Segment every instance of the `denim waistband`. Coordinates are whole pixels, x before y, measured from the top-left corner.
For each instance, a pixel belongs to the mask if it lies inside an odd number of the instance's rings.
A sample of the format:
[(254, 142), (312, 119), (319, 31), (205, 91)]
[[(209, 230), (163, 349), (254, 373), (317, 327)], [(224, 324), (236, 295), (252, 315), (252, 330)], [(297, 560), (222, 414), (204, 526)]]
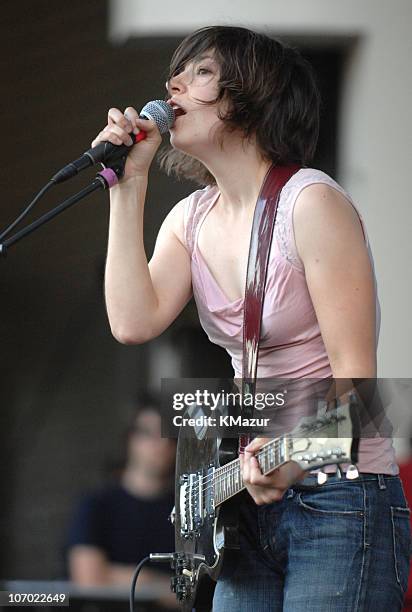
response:
[(353, 483), (355, 484), (361, 482), (373, 481), (377, 483), (380, 489), (386, 489), (386, 483), (395, 480), (399, 480), (399, 475), (384, 474), (366, 473), (364, 472), (360, 473), (358, 477), (354, 479), (348, 479), (343, 471), (340, 478), (336, 473), (327, 474), (328, 478), (324, 484), (318, 484), (317, 474), (310, 474), (301, 481), (292, 486), (293, 489), (299, 489), (312, 488), (315, 486), (320, 486), (324, 487), (329, 486), (336, 485), (340, 483)]

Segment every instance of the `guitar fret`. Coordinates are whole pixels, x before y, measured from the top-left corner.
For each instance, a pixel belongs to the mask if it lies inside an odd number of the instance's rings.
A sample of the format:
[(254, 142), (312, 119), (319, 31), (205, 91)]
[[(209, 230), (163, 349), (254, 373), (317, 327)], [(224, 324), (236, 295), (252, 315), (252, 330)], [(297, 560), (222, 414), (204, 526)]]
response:
[(263, 473), (265, 473), (267, 472), (266, 453), (264, 448), (261, 452), (261, 459), (260, 461), (261, 465), (261, 469)]
[(261, 469), (264, 474), (268, 473), (278, 466), (282, 461), (282, 448), (279, 439), (272, 441), (268, 446), (261, 449), (257, 456)]
[[(213, 477), (214, 495), (215, 503), (220, 504), (230, 497), (241, 491), (245, 487), (241, 474), (239, 458), (217, 469)], [(263, 474), (269, 473), (282, 463), (282, 448), (281, 439), (276, 439), (260, 450), (257, 454), (258, 461)]]
[(265, 449), (262, 449), (261, 454), (261, 469), (264, 474), (267, 470), (266, 461), (266, 454)]
[(269, 466), (267, 449), (265, 448), (260, 451), (260, 452), (258, 456), (258, 459), (261, 470), (263, 474), (267, 473), (269, 470)]
[(214, 475), (213, 480), (215, 502), (220, 503), (241, 490), (240, 469), (239, 462), (234, 461), (218, 469)]
[(282, 446), (283, 445), (279, 444), (277, 446), (277, 464), (281, 464), (282, 462)]

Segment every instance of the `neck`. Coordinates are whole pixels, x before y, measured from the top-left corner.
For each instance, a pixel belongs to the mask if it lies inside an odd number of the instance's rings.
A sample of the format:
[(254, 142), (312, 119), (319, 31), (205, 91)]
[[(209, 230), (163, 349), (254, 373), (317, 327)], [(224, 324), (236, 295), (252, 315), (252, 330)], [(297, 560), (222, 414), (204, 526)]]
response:
[(220, 194), (220, 201), (227, 211), (233, 211), (253, 209), (260, 191), (264, 179), (273, 162), (263, 159), (256, 146), (246, 141), (242, 142), (235, 138), (225, 141), (223, 151), (218, 147), (213, 147), (213, 152), (207, 158), (201, 160), (215, 178)]

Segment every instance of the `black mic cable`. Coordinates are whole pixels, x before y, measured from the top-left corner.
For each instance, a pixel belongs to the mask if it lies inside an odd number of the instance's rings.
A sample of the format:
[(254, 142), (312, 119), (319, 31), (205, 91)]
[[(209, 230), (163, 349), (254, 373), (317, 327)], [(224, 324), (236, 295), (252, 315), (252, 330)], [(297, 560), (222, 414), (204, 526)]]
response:
[(0, 244), (5, 237), (26, 217), (36, 204), (46, 192), (50, 190), (54, 185), (53, 181), (49, 181), (37, 194), (32, 201), (26, 208), (9, 226), (5, 228), (5, 230), (0, 233)]
[[(130, 135), (134, 142), (132, 145), (114, 145), (109, 142), (103, 142), (87, 151), (77, 160), (67, 165), (52, 177), (52, 179), (40, 190), (31, 202), (21, 214), (7, 227), (0, 234), (0, 244), (6, 237), (29, 213), (44, 194), (48, 191), (56, 184), (62, 182), (74, 176), (83, 169), (100, 162), (106, 164), (112, 163), (126, 156), (129, 150), (132, 146), (146, 137), (146, 133), (142, 131), (136, 135), (132, 133)], [(161, 134), (165, 134), (173, 124), (175, 119), (175, 114), (173, 108), (163, 100), (156, 100), (147, 103), (143, 108), (140, 114), (140, 118), (153, 120), (156, 124)]]

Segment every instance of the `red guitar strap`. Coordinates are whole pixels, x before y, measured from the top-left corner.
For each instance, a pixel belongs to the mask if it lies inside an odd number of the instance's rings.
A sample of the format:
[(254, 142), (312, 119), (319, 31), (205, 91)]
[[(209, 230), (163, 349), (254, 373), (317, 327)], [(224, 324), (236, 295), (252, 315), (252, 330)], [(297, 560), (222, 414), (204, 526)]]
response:
[[(242, 396), (242, 400), (245, 396), (253, 397), (253, 403), (242, 403), (241, 412), (242, 417), (250, 418), (253, 414), (256, 383), (259, 344), (265, 285), (271, 244), (281, 190), (290, 178), (300, 169), (300, 165), (293, 164), (286, 166), (272, 166), (266, 175), (256, 203), (252, 227), (248, 259), (245, 290), (243, 330)], [(250, 440), (249, 435), (240, 435), (239, 442), (239, 453), (243, 453)]]

